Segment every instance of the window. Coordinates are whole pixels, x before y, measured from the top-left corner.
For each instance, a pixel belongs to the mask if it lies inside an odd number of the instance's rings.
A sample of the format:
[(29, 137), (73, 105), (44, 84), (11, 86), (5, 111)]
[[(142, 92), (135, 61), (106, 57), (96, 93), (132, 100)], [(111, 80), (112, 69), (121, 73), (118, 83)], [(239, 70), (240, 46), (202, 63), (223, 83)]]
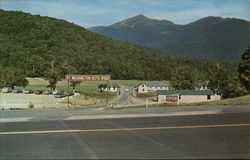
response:
[(207, 100), (211, 100), (211, 95), (207, 95)]
[(144, 84), (142, 84), (142, 87), (144, 87)]
[(141, 90), (144, 91), (144, 89)]
[(181, 99), (181, 95), (179, 95), (179, 99)]

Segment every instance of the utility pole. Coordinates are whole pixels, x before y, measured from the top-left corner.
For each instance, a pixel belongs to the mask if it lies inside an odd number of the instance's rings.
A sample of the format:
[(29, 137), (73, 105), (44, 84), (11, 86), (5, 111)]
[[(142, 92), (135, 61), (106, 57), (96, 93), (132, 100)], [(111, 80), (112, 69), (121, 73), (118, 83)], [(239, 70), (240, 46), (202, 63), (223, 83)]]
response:
[(218, 80), (217, 89), (217, 93), (215, 94), (219, 94), (220, 81), (219, 76), (219, 71), (220, 67), (219, 63), (217, 63), (217, 67), (218, 71), (217, 70), (218, 76), (217, 74), (218, 78), (217, 76)]
[(107, 79), (107, 106), (108, 108), (109, 96), (109, 81)]
[(68, 109), (69, 107), (69, 82), (70, 82), (68, 78), (68, 95), (67, 93), (68, 101)]

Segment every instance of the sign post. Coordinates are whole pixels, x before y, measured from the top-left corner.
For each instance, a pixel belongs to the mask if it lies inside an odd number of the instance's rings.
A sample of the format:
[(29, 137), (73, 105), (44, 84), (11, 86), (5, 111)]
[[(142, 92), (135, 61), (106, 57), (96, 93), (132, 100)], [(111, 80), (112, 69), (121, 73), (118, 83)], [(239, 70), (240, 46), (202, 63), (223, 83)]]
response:
[(109, 95), (109, 81), (107, 79), (107, 105), (108, 107)]
[[(107, 93), (108, 91), (108, 84), (110, 79), (111, 81), (111, 75), (83, 75), (71, 74), (67, 74), (66, 76), (65, 74), (65, 79), (68, 80), (68, 93), (69, 91), (69, 83), (72, 81), (107, 81)], [(69, 92), (68, 94), (68, 109), (69, 107)], [(108, 104), (108, 92), (107, 94), (107, 106)]]
[(68, 103), (67, 101), (68, 105), (68, 109), (69, 107), (69, 86), (70, 80), (68, 78), (68, 93), (67, 98), (68, 96)]

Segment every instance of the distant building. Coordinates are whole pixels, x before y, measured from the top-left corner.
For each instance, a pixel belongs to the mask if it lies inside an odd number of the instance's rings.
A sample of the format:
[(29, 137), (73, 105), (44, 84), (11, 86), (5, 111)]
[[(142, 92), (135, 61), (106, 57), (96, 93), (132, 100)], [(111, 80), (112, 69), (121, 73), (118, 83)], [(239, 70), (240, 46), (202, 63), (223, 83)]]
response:
[(111, 84), (113, 83), (109, 84), (108, 83), (108, 88), (107, 85), (107, 84), (101, 84), (99, 87), (101, 90), (102, 91), (117, 92), (119, 90), (120, 86), (117, 84)]
[(199, 87), (195, 87), (195, 90), (208, 90), (208, 85), (209, 81), (200, 81), (198, 84)]
[(149, 91), (164, 90), (169, 90), (169, 84), (163, 83), (141, 83), (137, 86), (136, 87), (136, 91), (137, 89), (138, 93), (148, 93)]
[(211, 90), (160, 90), (156, 91), (158, 102), (174, 102), (187, 103), (200, 102), (207, 101), (220, 100), (221, 98), (221, 96), (216, 94)]
[(8, 93), (12, 92), (12, 88), (8, 87), (4, 87), (2, 90), (2, 93)]

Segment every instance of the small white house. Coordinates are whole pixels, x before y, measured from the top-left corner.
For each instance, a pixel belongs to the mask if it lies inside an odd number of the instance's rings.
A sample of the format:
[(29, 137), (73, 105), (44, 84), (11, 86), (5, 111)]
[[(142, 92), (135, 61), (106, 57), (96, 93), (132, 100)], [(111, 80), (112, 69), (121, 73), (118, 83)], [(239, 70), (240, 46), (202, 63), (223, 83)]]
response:
[(160, 92), (160, 90), (156, 92), (157, 94), (158, 103), (159, 102), (176, 102), (185, 103), (202, 102), (207, 101), (220, 100), (222, 96), (218, 95), (211, 90), (161, 90)]
[(12, 92), (12, 88), (8, 87), (4, 87), (2, 90), (2, 93), (8, 93)]
[(108, 84), (101, 84), (100, 87), (101, 91), (117, 92), (119, 90), (120, 86), (117, 84), (111, 84), (113, 83), (106, 85)]
[(196, 86), (195, 89), (196, 90), (208, 90), (208, 85), (209, 81), (200, 81), (197, 88)]
[(137, 86), (136, 86), (138, 93), (147, 93), (151, 91), (162, 90), (169, 90), (169, 84), (163, 83), (141, 83)]

